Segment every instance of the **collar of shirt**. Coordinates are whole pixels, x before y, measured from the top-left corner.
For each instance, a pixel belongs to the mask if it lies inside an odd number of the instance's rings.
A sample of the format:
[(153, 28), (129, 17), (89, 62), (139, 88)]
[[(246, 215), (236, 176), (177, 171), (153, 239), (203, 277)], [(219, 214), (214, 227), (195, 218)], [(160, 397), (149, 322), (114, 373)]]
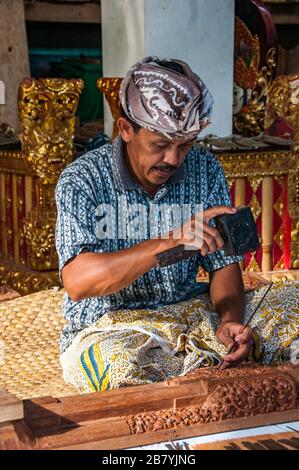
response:
[[(145, 192), (139, 184), (134, 179), (130, 173), (125, 160), (124, 155), (123, 146), (123, 142), (121, 136), (119, 136), (113, 141), (112, 146), (113, 170), (115, 181), (117, 186), (121, 191), (126, 190), (130, 190), (134, 189), (141, 190)], [(186, 172), (183, 163), (175, 172), (170, 178), (160, 189), (164, 189), (171, 184), (172, 184), (184, 181), (186, 176)], [(155, 197), (159, 194), (161, 190), (159, 190)]]

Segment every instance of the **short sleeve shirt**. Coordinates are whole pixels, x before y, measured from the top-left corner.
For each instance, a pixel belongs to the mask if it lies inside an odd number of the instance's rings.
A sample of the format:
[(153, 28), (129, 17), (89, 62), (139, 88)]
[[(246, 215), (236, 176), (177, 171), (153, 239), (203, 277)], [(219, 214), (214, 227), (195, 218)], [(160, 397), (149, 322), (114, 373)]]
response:
[[(182, 165), (160, 189), (155, 196), (151, 196), (140, 187), (130, 174), (124, 158), (122, 141), (119, 136), (112, 143), (86, 153), (64, 169), (60, 176), (56, 189), (57, 218), (56, 233), (56, 247), (59, 259), (59, 273), (68, 260), (83, 252), (105, 253), (122, 251), (142, 242), (173, 230), (185, 220), (179, 220), (166, 208), (173, 207), (185, 207), (188, 218), (196, 213), (199, 206), (204, 210), (219, 205), (231, 205), (229, 192), (223, 171), (216, 157), (204, 149), (194, 146), (186, 156)], [(65, 351), (78, 333), (95, 322), (108, 311), (122, 309), (153, 308), (194, 298), (207, 290), (207, 283), (196, 282), (196, 275), (200, 265), (208, 272), (214, 271), (241, 260), (241, 257), (226, 255), (221, 250), (203, 257), (198, 251), (190, 258), (165, 267), (154, 267), (127, 287), (113, 294), (74, 301), (65, 292), (63, 304), (63, 315), (67, 322), (62, 331), (61, 340), (61, 352)]]

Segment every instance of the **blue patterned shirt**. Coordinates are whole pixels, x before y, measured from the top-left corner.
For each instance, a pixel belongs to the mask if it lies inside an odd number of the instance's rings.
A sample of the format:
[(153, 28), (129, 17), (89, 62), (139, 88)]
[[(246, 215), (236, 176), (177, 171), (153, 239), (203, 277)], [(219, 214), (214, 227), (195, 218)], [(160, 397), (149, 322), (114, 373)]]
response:
[[(229, 193), (224, 173), (216, 157), (200, 147), (193, 147), (187, 155), (182, 165), (160, 189), (153, 197), (143, 190), (132, 177), (123, 158), (123, 140), (119, 137), (111, 143), (85, 154), (65, 168), (60, 177), (56, 189), (56, 200), (58, 213), (56, 231), (56, 247), (59, 259), (59, 273), (68, 260), (82, 252), (102, 253), (120, 251), (152, 237), (150, 226), (155, 228), (157, 235), (175, 229), (173, 218), (152, 220), (150, 225), (149, 220), (152, 216), (146, 217), (140, 231), (138, 226), (133, 239), (129, 234), (119, 237), (99, 237), (99, 222), (103, 214), (99, 214), (97, 207), (110, 207), (109, 219), (117, 225), (117, 218), (119, 201), (128, 206), (135, 204), (141, 204), (148, 216), (153, 206), (189, 205), (193, 216), (197, 209), (196, 205), (202, 204), (204, 210), (219, 205), (231, 205)], [(63, 329), (61, 337), (61, 352), (69, 346), (78, 332), (94, 323), (109, 310), (123, 309), (150, 308), (178, 302), (192, 298), (207, 290), (207, 284), (195, 282), (199, 266), (210, 272), (239, 261), (241, 257), (225, 256), (221, 250), (203, 257), (198, 252), (190, 258), (167, 267), (155, 267), (141, 276), (129, 286), (113, 294), (85, 299), (81, 301), (72, 301), (66, 292), (64, 296), (63, 311), (67, 324)]]

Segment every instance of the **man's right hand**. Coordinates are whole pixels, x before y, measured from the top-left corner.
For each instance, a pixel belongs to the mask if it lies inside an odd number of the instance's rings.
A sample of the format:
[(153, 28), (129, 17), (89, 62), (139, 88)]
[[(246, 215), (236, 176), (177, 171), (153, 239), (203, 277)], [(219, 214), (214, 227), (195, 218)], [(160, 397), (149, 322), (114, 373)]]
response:
[(204, 211), (201, 222), (196, 222), (195, 217), (181, 227), (170, 233), (168, 237), (144, 241), (129, 248), (115, 252), (99, 253), (80, 253), (62, 268), (62, 277), (64, 286), (68, 294), (73, 301), (80, 301), (86, 298), (109, 295), (127, 287), (142, 275), (156, 265), (156, 255), (168, 249), (181, 245), (188, 245), (200, 250), (203, 257), (209, 252), (214, 252), (223, 247), (223, 241), (218, 231), (208, 225), (209, 220), (217, 215), (234, 213), (235, 209), (228, 207), (219, 206)]
[(219, 215), (228, 214), (234, 214), (237, 209), (226, 206), (216, 206), (197, 214), (190, 220), (180, 227), (171, 232), (171, 237), (173, 240), (175, 246), (183, 245), (195, 248), (199, 250), (203, 256), (207, 255), (209, 253), (213, 253), (224, 247), (224, 242), (218, 230), (208, 224), (211, 219)]

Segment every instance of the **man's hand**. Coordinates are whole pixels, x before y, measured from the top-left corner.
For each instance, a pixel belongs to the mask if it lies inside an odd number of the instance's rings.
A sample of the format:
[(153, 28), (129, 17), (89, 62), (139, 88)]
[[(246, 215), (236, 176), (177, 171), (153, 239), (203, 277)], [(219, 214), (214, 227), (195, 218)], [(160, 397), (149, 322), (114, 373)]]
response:
[(233, 366), (238, 364), (247, 358), (251, 346), (254, 342), (252, 332), (250, 328), (246, 327), (242, 333), (244, 325), (237, 322), (229, 321), (221, 324), (216, 334), (219, 341), (225, 345), (228, 350), (235, 344), (235, 352), (230, 353), (224, 357), (224, 361), (220, 369), (224, 369), (228, 367)]
[(173, 239), (176, 246), (181, 245), (192, 246), (200, 250), (201, 254), (205, 257), (208, 253), (212, 253), (222, 248), (224, 244), (222, 237), (217, 229), (209, 225), (210, 220), (219, 215), (228, 214), (232, 214), (236, 212), (236, 209), (228, 206), (217, 206), (206, 210), (201, 213), (198, 213), (183, 225), (172, 232), (171, 238)]

